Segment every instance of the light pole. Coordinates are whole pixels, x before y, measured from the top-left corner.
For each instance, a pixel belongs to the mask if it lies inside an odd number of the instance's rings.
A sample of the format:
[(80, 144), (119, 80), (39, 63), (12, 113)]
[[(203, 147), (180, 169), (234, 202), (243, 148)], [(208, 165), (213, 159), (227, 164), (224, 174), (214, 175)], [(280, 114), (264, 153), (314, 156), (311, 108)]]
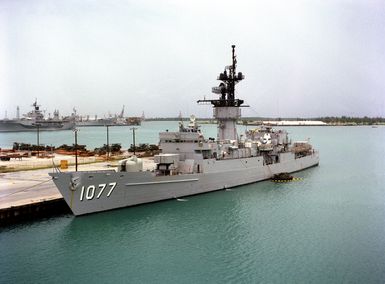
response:
[(138, 128), (133, 127), (129, 129), (133, 131), (133, 147), (134, 157), (135, 155), (136, 150), (135, 137), (135, 130)]
[(108, 162), (109, 158), (109, 126), (111, 125), (106, 125), (107, 131), (107, 138), (106, 136), (107, 140), (107, 150), (106, 157)]
[(77, 136), (77, 132), (80, 131), (76, 128), (74, 129), (73, 130), (75, 137), (75, 171), (78, 171), (78, 149)]
[(39, 129), (41, 125), (38, 123), (34, 123), (33, 125), (37, 127), (37, 158), (39, 158), (39, 143), (40, 145), (39, 138)]

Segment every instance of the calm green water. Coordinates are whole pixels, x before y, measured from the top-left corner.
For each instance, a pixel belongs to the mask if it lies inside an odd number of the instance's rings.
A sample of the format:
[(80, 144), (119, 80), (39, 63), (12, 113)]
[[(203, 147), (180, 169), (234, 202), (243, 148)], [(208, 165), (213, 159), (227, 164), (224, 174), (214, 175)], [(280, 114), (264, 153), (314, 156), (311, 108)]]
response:
[[(298, 127), (288, 129), (295, 140), (310, 137), (321, 153), (320, 166), (295, 174), (304, 180), (297, 182), (278, 184), (267, 181), (223, 191), (191, 197), (185, 202), (173, 200), (75, 218), (69, 215), (47, 219), (2, 229), (0, 236), (0, 283), (66, 283), (70, 282), (83, 283), (308, 283), (385, 283), (385, 127)], [(152, 129), (170, 127), (174, 124), (162, 122), (142, 126), (137, 135), (151, 137)], [(97, 139), (99, 130), (89, 129), (90, 133)], [(210, 132), (215, 133), (215, 127), (206, 126)]]

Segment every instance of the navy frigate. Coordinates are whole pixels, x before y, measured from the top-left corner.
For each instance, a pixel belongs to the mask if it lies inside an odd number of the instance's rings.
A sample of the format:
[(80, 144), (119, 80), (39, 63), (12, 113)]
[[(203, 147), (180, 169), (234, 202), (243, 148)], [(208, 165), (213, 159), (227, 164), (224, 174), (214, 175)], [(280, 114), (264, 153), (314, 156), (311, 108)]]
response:
[(219, 95), (218, 99), (198, 100), (199, 104), (212, 104), (214, 112), (214, 117), (217, 121), (217, 138), (205, 138), (193, 116), (187, 126), (180, 122), (179, 130), (174, 132), (168, 131), (159, 133), (159, 145), (162, 153), (154, 156), (153, 168), (144, 169), (143, 160), (134, 156), (119, 162), (117, 169), (92, 171), (58, 172), (50, 174), (57, 187), (74, 214), (81, 215), (151, 202), (177, 198), (220, 190), (268, 179), (279, 173), (291, 173), (315, 166), (319, 164), (319, 154), (308, 141), (291, 142), (285, 130), (275, 130), (268, 126), (246, 131), (243, 135), (238, 135), (236, 125), (241, 116), (241, 108), (245, 106), (243, 100), (235, 97), (235, 85), (244, 79), (244, 75), (240, 72), (236, 73), (236, 63), (235, 46), (232, 45), (232, 64), (225, 67), (224, 72), (219, 75), (220, 86), (212, 88), (213, 93)]

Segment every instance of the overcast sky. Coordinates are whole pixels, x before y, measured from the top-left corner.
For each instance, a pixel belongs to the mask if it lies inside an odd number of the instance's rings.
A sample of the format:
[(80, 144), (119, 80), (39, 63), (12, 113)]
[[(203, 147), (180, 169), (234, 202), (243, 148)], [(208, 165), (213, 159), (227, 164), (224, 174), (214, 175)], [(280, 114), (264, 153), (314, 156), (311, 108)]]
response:
[(332, 0), (176, 1), (38, 0), (0, 0), (0, 119), (8, 112), (8, 119), (16, 116), (16, 105), (26, 114), (36, 97), (48, 114), (59, 108), (62, 115), (70, 113), (74, 107), (82, 114), (103, 116), (109, 112), (118, 113), (125, 104), (127, 116), (138, 116), (144, 112), (147, 117), (166, 117), (177, 116), (181, 110), (183, 115), (212, 116), (211, 107), (196, 105), (198, 99), (217, 98), (210, 88), (219, 84), (215, 77), (231, 62), (231, 44), (237, 45), (238, 71), (242, 71), (246, 77), (238, 86), (236, 95), (252, 107), (242, 110), (245, 116), (291, 117), (340, 116), (385, 116), (385, 0)]

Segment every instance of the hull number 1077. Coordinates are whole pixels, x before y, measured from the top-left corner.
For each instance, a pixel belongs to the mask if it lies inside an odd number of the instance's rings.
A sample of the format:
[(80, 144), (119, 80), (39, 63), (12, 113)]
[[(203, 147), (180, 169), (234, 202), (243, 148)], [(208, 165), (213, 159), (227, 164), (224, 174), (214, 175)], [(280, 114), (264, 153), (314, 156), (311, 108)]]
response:
[(99, 199), (102, 195), (104, 191), (108, 192), (106, 196), (109, 197), (116, 186), (117, 182), (113, 182), (108, 184), (91, 185), (87, 186), (89, 187), (82, 186), (80, 196), (80, 201), (84, 201), (84, 197), (87, 200), (92, 200), (96, 195), (96, 199)]

